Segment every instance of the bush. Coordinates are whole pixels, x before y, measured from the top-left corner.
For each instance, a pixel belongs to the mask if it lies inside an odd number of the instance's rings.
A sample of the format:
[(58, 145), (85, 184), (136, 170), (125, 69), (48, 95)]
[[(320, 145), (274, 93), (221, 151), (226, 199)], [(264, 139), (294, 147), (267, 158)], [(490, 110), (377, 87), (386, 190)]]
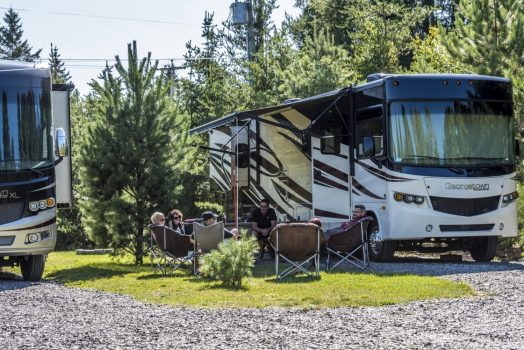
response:
[(240, 288), (242, 284), (242, 278), (251, 276), (255, 260), (254, 255), (258, 249), (256, 239), (247, 235), (243, 235), (241, 240), (228, 239), (219, 244), (219, 248), (208, 254), (203, 256), (200, 270), (202, 275), (209, 278), (220, 280), (225, 286), (229, 287)]

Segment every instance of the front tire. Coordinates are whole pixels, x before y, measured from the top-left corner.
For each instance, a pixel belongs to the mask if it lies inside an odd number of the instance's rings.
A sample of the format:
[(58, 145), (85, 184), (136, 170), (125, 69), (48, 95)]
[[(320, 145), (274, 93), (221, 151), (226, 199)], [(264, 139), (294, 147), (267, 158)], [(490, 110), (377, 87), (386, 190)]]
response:
[(39, 281), (42, 277), (45, 265), (45, 255), (33, 255), (22, 258), (20, 262), (20, 266), (23, 278), (26, 281)]
[(486, 237), (479, 237), (473, 238), (470, 250), (471, 255), (474, 260), (478, 262), (488, 262), (492, 260), (495, 256), (498, 242), (498, 236), (488, 236)]
[(391, 261), (394, 255), (395, 249), (395, 241), (385, 241), (381, 240), (379, 227), (377, 221), (372, 221), (369, 226), (368, 230), (369, 240), (368, 244), (369, 248), (369, 256), (372, 261), (381, 262)]

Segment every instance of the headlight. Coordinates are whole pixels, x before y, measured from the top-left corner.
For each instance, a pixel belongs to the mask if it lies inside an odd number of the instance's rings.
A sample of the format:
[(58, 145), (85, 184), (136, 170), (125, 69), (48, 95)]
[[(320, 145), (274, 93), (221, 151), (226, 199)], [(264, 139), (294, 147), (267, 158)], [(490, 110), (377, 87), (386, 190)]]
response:
[(29, 209), (34, 212), (38, 211), (38, 206), (39, 208), (38, 202), (30, 202), (29, 205)]
[(47, 199), (47, 207), (52, 208), (50, 207), (54, 207), (55, 203), (55, 199), (52, 197), (51, 197)]
[(40, 234), (34, 233), (28, 235), (28, 240), (31, 244), (32, 243), (39, 241), (40, 238), (39, 235)]
[(394, 200), (399, 201), (397, 202), (403, 201), (406, 203), (414, 203), (418, 205), (419, 205), (423, 204), (425, 200), (423, 196), (395, 192), (393, 196)]
[(503, 203), (508, 203), (513, 201), (517, 199), (519, 195), (518, 196), (518, 191), (517, 193), (516, 191), (509, 194), (503, 195), (503, 197), (502, 199)]
[(40, 200), (39, 202), (38, 200), (38, 205), (39, 209), (41, 209), (42, 210), (47, 208), (47, 201), (45, 200)]
[(28, 205), (29, 210), (33, 212), (37, 212), (39, 210), (45, 210), (45, 209), (54, 207), (56, 205), (56, 201), (54, 197), (49, 197), (49, 198), (31, 202)]

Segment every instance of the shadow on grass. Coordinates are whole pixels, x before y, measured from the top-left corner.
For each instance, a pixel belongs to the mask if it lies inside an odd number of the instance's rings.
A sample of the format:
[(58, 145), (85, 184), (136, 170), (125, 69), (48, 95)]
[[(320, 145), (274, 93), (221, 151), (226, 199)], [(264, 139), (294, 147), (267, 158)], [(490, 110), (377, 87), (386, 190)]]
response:
[(210, 284), (202, 286), (198, 289), (202, 291), (209, 290), (224, 290), (236, 292), (237, 290), (238, 292), (242, 291), (244, 292), (249, 290), (249, 288), (243, 284), (241, 287), (228, 286), (214, 280), (206, 279), (202, 278), (203, 282), (206, 282)]
[(286, 277), (282, 279), (276, 279), (275, 275), (270, 278), (266, 278), (266, 282), (270, 283), (283, 284), (303, 284), (321, 280), (320, 276), (311, 275), (307, 275), (302, 273), (301, 274), (293, 275), (286, 276)]
[(64, 269), (48, 274), (45, 279), (55, 279), (63, 283), (69, 283), (83, 281), (91, 281), (103, 278), (108, 278), (116, 276), (122, 276), (128, 274), (139, 272), (139, 269), (134, 269), (126, 265), (120, 265), (121, 268), (115, 269), (115, 264), (102, 264), (98, 266), (85, 266), (67, 269)]
[(151, 272), (150, 274), (139, 276), (138, 275), (137, 280), (152, 280), (168, 278), (183, 278), (194, 277), (194, 276), (191, 271), (183, 270), (178, 270), (176, 271), (171, 273), (163, 274), (160, 272), (156, 272), (158, 273)]

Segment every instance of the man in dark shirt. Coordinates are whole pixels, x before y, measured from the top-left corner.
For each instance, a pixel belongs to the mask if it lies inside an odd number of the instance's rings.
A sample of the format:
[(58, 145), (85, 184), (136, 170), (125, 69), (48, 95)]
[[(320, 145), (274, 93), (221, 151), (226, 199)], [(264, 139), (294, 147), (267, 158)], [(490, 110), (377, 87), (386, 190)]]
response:
[(256, 235), (257, 238), (263, 238), (268, 237), (272, 229), (276, 226), (277, 218), (276, 214), (274, 209), (269, 208), (269, 201), (266, 199), (262, 199), (260, 202), (259, 208), (255, 209), (251, 214), (252, 228), (252, 234)]

